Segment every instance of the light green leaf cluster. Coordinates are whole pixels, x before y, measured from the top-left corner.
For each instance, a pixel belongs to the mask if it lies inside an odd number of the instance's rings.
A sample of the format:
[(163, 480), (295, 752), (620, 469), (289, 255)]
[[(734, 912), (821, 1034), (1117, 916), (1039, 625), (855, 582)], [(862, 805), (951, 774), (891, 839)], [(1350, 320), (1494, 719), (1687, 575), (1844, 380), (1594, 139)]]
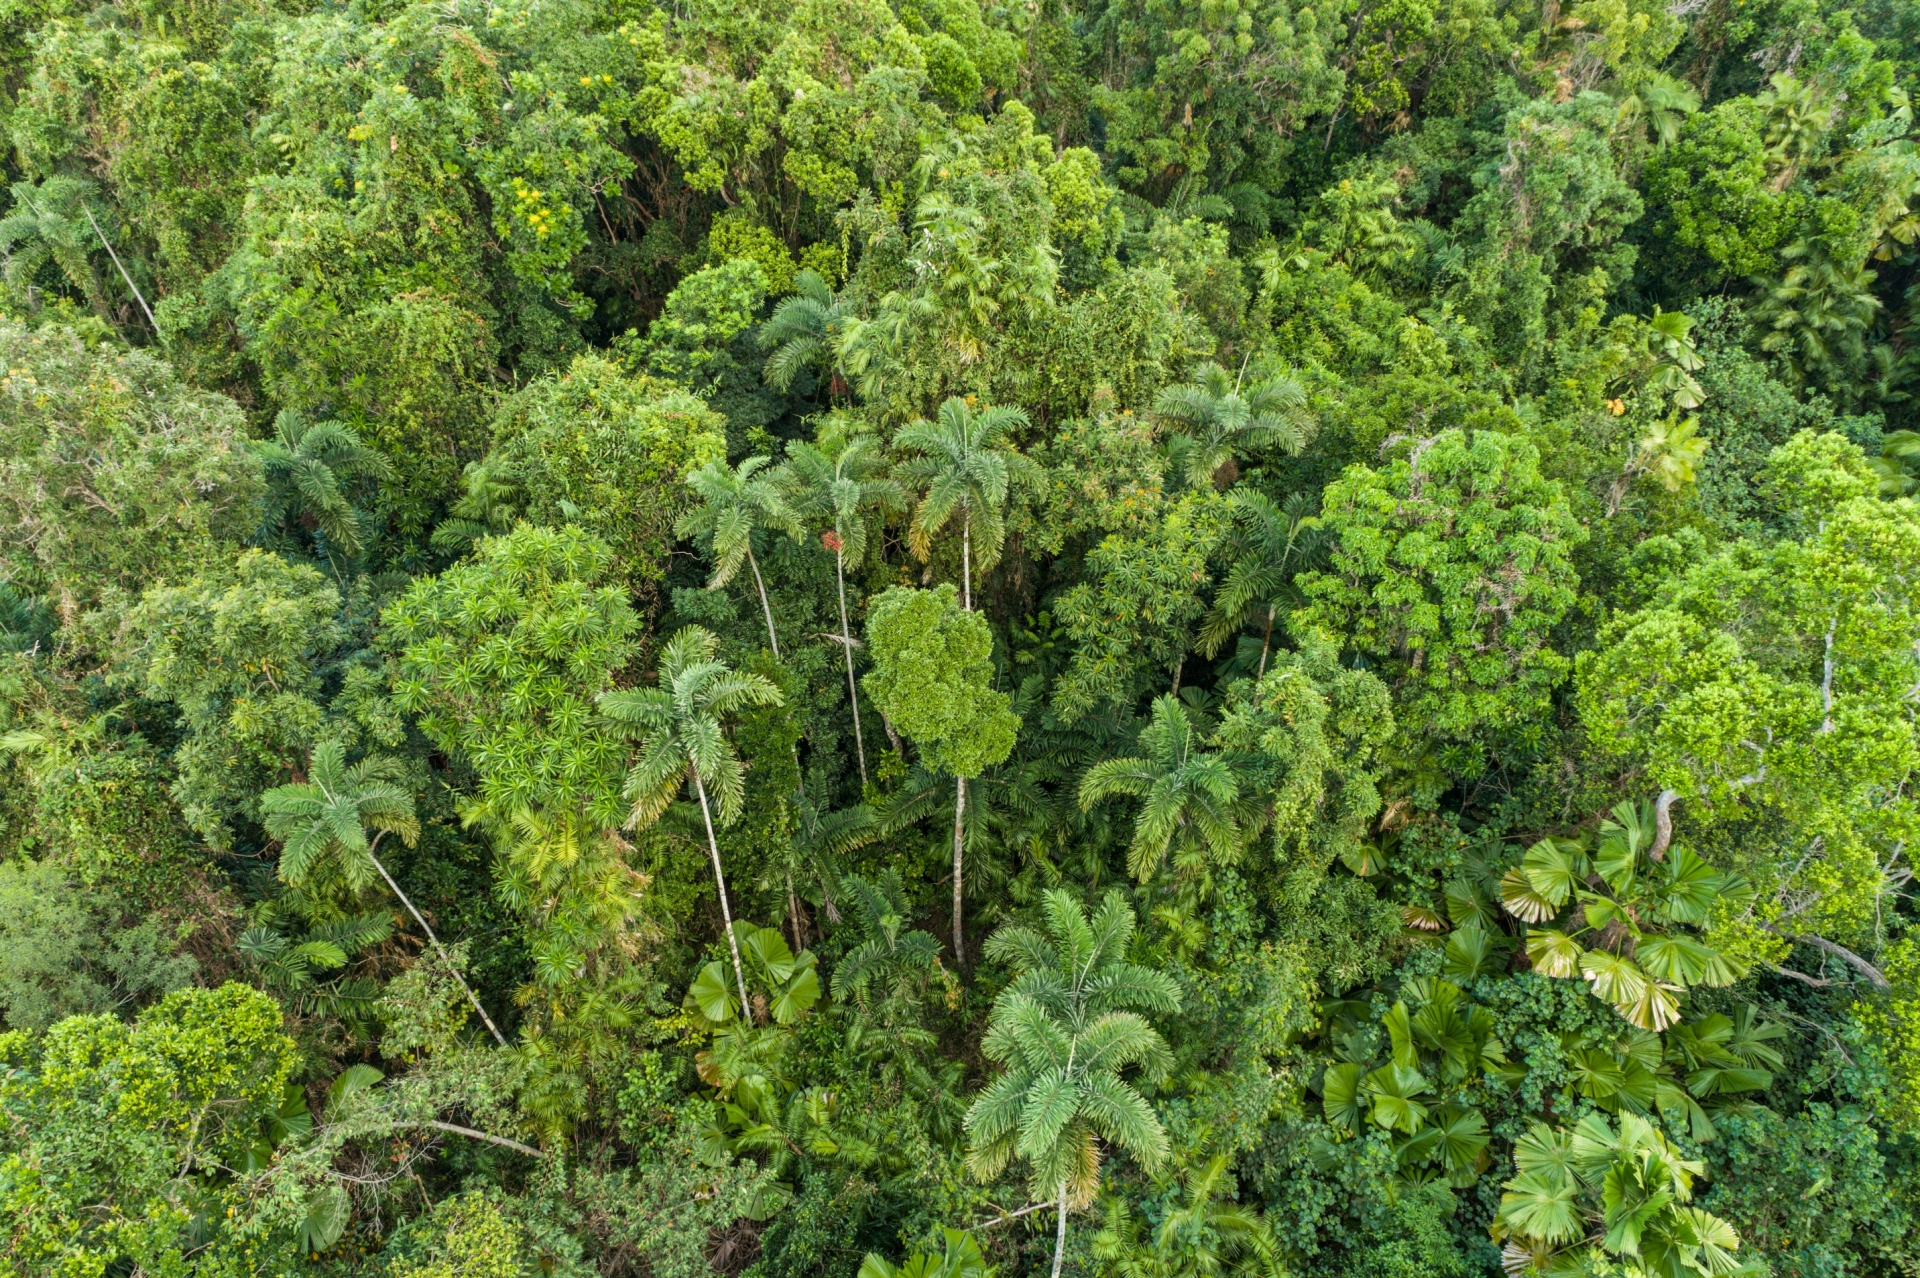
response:
[(867, 617), (868, 648), (874, 667), (861, 681), (878, 707), (917, 746), (928, 765), (961, 777), (975, 777), (1008, 758), (1021, 722), (1011, 709), (1008, 695), (993, 688), (992, 637), (984, 616), (962, 610), (954, 586), (944, 585), (928, 590), (894, 588), (873, 598)]
[(1740, 541), (1664, 583), (1648, 606), (1615, 619), (1601, 632), (1598, 650), (1580, 658), (1577, 704), (1593, 745), (1645, 768), (1651, 781), (1697, 803), (1710, 831), (1763, 816), (1781, 822), (1792, 857), (1744, 855), (1737, 840), (1728, 866), (1752, 879), (1759, 900), (1740, 947), (1749, 957), (1778, 958), (1782, 914), (1806, 915), (1785, 931), (1817, 930), (1845, 939), (1870, 923), (1882, 888), (1881, 863), (1889, 848), (1909, 836), (1915, 815), (1903, 783), (1920, 761), (1920, 742), (1902, 705), (1920, 673), (1911, 638), (1920, 621), (1905, 583), (1920, 564), (1920, 512), (1909, 499), (1881, 502), (1858, 450), (1837, 436), (1804, 434), (1774, 453), (1769, 479), (1793, 513), (1801, 535), (1763, 545)]
[(1463, 773), (1477, 772), (1479, 742), (1537, 740), (1550, 695), (1571, 665), (1549, 643), (1550, 634), (1574, 601), (1578, 580), (1571, 553), (1585, 537), (1559, 484), (1541, 477), (1537, 449), (1525, 439), (1492, 431), (1448, 431), (1414, 443), (1408, 457), (1380, 471), (1355, 465), (1325, 490), (1322, 520), (1332, 541), (1330, 565), (1299, 579), (1308, 605), (1295, 614), (1296, 629), (1323, 628), (1344, 644), (1379, 660), (1394, 692), (1401, 731), (1463, 746), (1454, 768)]
[[(264, 993), (232, 982), (217, 989), (188, 989), (172, 994), (128, 1025), (107, 1016), (79, 1016), (59, 1022), (38, 1038), (17, 1031), (0, 1037), (8, 1071), (0, 1082), (0, 1106), (8, 1120), (0, 1145), (0, 1210), (11, 1223), (11, 1260), (29, 1272), (95, 1272), (124, 1256), (151, 1272), (182, 1272), (188, 1256), (211, 1248), (222, 1263), (243, 1266), (261, 1250), (227, 1209), (246, 1207), (245, 1187), (226, 1170), (243, 1166), (260, 1122), (277, 1112), (298, 1052), (282, 1029), (282, 1010)], [(208, 1237), (195, 1238), (192, 1221), (202, 1218)]]

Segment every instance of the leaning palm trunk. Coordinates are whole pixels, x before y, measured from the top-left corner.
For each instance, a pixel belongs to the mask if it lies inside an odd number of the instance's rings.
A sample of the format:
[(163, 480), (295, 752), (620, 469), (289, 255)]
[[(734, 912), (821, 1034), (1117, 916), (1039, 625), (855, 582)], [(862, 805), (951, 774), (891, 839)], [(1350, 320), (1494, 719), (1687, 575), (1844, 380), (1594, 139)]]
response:
[(777, 660), (781, 657), (769, 596), (750, 544), (747, 549), (747, 558), (754, 575), (762, 604), (772, 652)]
[(479, 1016), (499, 1045), (505, 1047), (507, 1042), (487, 1013), (475, 994), (454, 965), (432, 929), (369, 846), (368, 857), (396, 897), (400, 900), (421, 927), (448, 970), (460, 985), (474, 1010)]
[(953, 908), (952, 913), (953, 943), (956, 966), (964, 967), (966, 962), (963, 927), (963, 825), (965, 794), (965, 777), (956, 776), (956, 805), (953, 838)]
[(844, 553), (836, 549), (836, 574), (840, 615), (842, 623), (842, 641), (850, 698), (859, 769), (864, 788), (868, 781), (852, 653), (853, 649), (847, 610), (844, 583)]
[(698, 769), (689, 767), (702, 810), (724, 923), (741, 1002), (742, 1024), (751, 1024), (751, 1011), (744, 979), (744, 970), (733, 925), (721, 861), (708, 803)]
[(1277, 605), (1270, 605), (1266, 628), (1256, 681), (1264, 677), (1264, 671), (1268, 660), (1277, 611)]

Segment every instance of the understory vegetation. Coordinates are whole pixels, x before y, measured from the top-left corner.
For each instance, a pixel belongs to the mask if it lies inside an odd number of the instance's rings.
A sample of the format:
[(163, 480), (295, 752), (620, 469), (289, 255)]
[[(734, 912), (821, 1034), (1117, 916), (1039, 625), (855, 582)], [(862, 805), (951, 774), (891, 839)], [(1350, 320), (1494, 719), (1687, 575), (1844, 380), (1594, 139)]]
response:
[(1920, 945), (1911, 866), (1920, 813), (1920, 5), (1914, 0), (1030, 0), (8, 0), (0, 24), (0, 1248), (9, 1272), (70, 1278), (1575, 1278), (1913, 1278), (1920, 1273)]

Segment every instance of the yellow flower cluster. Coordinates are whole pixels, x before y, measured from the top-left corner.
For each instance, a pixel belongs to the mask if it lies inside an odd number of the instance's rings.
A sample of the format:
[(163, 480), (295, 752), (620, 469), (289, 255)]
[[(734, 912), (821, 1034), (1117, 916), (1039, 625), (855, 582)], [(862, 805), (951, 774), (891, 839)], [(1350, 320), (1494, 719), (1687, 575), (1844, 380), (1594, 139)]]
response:
[(513, 186), (518, 214), (539, 238), (545, 239), (553, 232), (557, 217), (564, 217), (572, 212), (571, 207), (564, 202), (556, 206), (548, 204), (546, 193), (527, 184), (523, 179), (513, 178)]

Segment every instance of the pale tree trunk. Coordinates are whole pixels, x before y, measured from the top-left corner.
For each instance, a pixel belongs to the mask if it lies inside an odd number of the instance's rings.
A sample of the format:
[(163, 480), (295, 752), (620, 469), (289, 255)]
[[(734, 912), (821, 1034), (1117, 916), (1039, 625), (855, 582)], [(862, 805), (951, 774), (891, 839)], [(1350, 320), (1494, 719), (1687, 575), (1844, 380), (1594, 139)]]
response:
[(1270, 606), (1265, 635), (1256, 681), (1263, 676), (1268, 659), (1277, 610), (1277, 605)]
[[(782, 659), (778, 645), (775, 625), (770, 606), (770, 599), (750, 544), (747, 549), (748, 561), (755, 577), (768, 632), (771, 650), (777, 661)], [(801, 771), (796, 742), (790, 748), (796, 768), (796, 782), (801, 798), (805, 798), (804, 778)]]
[(963, 515), (963, 606), (967, 611), (971, 611), (970, 535), (970, 516)]
[(754, 575), (762, 604), (772, 652), (776, 659), (781, 658), (769, 597), (750, 545), (746, 553)]
[(966, 962), (963, 926), (963, 823), (966, 786), (964, 776), (956, 776), (956, 805), (953, 836), (953, 890), (952, 913), (953, 943), (956, 966), (964, 967)]
[(840, 614), (842, 622), (842, 638), (859, 769), (864, 788), (868, 781), (859, 711), (852, 653), (853, 649), (847, 610), (844, 584), (843, 553), (836, 550), (836, 573)]
[(1052, 1278), (1060, 1278), (1063, 1263), (1067, 1213), (1068, 1183), (1063, 1177), (1060, 1188), (1056, 1235), (1056, 1246), (1052, 1268)]
[(430, 926), (377, 857), (370, 846), (367, 854), (391, 890), (402, 902), (421, 927), (450, 973), (461, 986), (474, 1010), (479, 1016), (499, 1045), (505, 1047), (507, 1042), (487, 1013), (474, 992), (455, 967)]
[(801, 926), (798, 902), (794, 889), (792, 872), (789, 870), (786, 877), (786, 885), (790, 923), (794, 938), (794, 950), (796, 954), (805, 948), (801, 933)]
[(751, 1024), (752, 1015), (744, 979), (744, 970), (733, 925), (721, 861), (708, 803), (698, 770), (690, 767), (689, 772), (693, 779), (703, 815), (725, 928), (735, 972), (741, 1004), (742, 1024)]

